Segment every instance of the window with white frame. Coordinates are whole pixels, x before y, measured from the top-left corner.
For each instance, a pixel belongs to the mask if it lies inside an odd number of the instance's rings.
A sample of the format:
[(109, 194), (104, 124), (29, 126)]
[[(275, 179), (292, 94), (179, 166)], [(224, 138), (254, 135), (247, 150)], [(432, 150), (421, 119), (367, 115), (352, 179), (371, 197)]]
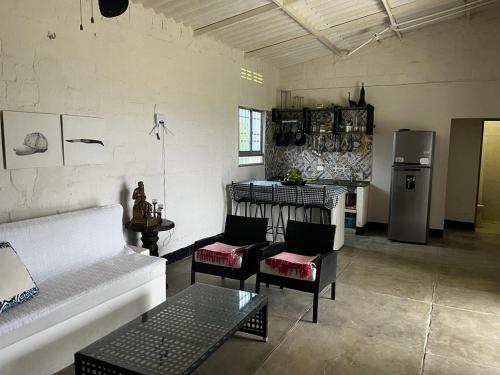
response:
[(243, 107), (239, 107), (239, 165), (246, 165), (263, 164), (263, 119), (263, 112), (258, 110)]

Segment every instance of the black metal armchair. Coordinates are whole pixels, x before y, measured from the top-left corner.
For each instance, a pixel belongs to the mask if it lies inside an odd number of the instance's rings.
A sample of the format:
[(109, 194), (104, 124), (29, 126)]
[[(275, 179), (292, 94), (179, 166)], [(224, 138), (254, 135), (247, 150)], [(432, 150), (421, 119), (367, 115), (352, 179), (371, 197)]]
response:
[(280, 253), (285, 252), (306, 256), (318, 256), (312, 261), (314, 270), (307, 278), (303, 278), (286, 274), (282, 274), (277, 271), (270, 270), (264, 259), (260, 262), (260, 269), (257, 275), (256, 286), (256, 292), (259, 293), (260, 289), (260, 283), (276, 285), (282, 288), (289, 288), (314, 294), (313, 313), (313, 322), (317, 324), (318, 318), (318, 309), (319, 295), (325, 287), (331, 284), (331, 299), (335, 300), (335, 289), (337, 258), (337, 254), (333, 249), (335, 230), (335, 226), (323, 224), (315, 224), (288, 220), (287, 227), (284, 243), (278, 243), (270, 245), (262, 250), (265, 258), (275, 256)]
[[(240, 290), (244, 289), (245, 280), (258, 272), (259, 268), (259, 264), (262, 258), (262, 249), (270, 244), (266, 240), (266, 235), (268, 222), (268, 218), (256, 218), (230, 215), (226, 215), (225, 232), (215, 236), (202, 239), (195, 242), (193, 252), (191, 274), (191, 284), (195, 283), (196, 272), (214, 275), (226, 278), (236, 279), (240, 281)], [(220, 242), (228, 245), (239, 246), (244, 246), (244, 249), (236, 267), (232, 267), (222, 264), (206, 262), (198, 260), (196, 252), (200, 249), (216, 242)]]

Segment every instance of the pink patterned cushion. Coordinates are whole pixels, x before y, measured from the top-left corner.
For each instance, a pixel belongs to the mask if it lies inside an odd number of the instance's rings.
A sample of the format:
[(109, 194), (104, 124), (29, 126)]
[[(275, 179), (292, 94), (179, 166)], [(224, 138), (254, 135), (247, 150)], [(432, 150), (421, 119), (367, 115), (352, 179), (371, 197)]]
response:
[(283, 252), (271, 257), (267, 258), (264, 262), (267, 267), (264, 268), (270, 269), (276, 273), (289, 277), (314, 281), (316, 272), (316, 266), (313, 262), (319, 255), (311, 256), (306, 256), (287, 252)]
[(241, 266), (242, 255), (245, 248), (244, 246), (237, 246), (229, 245), (218, 242), (212, 244), (204, 246), (196, 251), (195, 256), (195, 260), (199, 262), (214, 264), (231, 267), (232, 268), (240, 268)]

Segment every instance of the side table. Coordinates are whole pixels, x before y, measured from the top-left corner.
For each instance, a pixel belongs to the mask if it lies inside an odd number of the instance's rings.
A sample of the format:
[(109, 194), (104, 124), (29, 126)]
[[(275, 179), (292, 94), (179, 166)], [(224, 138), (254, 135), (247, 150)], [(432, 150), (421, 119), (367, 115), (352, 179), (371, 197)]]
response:
[(154, 227), (147, 228), (146, 226), (139, 224), (135, 224), (131, 222), (126, 223), (125, 226), (128, 230), (135, 232), (140, 232), (142, 236), (141, 235), (142, 247), (150, 250), (150, 256), (159, 256), (158, 252), (159, 248), (158, 249), (159, 232), (165, 231), (169, 231), (175, 227), (175, 223), (171, 220), (163, 219), (161, 223)]

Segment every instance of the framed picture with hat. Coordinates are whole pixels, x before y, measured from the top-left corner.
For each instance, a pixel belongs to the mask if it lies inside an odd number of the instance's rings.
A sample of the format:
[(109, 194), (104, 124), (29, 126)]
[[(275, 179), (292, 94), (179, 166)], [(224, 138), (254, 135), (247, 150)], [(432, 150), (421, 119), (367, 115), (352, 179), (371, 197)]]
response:
[(38, 167), (63, 166), (63, 157), (61, 127), (60, 116), (55, 114), (35, 113), (8, 111), (2, 111), (3, 122), (5, 157), (5, 165), (7, 169), (40, 168)]

